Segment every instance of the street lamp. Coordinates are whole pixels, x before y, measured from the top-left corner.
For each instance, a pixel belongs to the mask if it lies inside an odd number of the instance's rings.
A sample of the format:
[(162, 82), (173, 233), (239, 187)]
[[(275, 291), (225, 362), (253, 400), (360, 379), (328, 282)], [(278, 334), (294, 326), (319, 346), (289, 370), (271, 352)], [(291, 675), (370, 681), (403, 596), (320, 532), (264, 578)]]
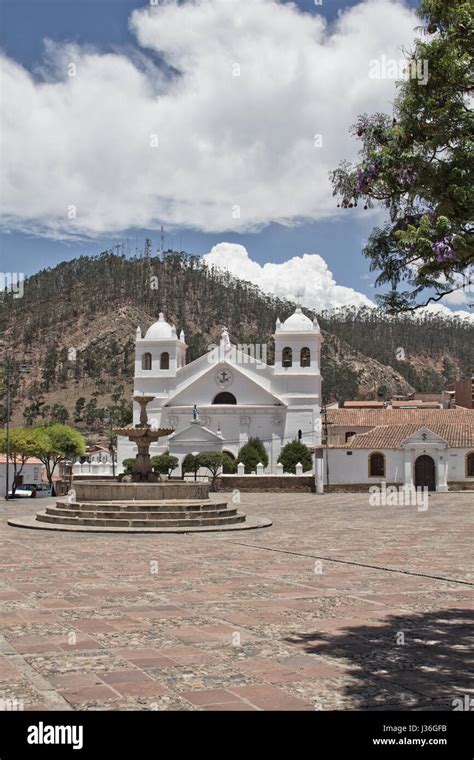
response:
[(111, 454), (112, 460), (112, 475), (115, 480), (115, 460), (114, 439), (114, 435), (113, 428), (114, 418), (113, 409), (109, 408), (103, 418), (104, 422), (109, 423), (110, 425), (109, 450)]
[(9, 471), (10, 449), (10, 425), (11, 403), (11, 384), (10, 384), (12, 372), (16, 368), (20, 374), (27, 374), (29, 371), (29, 364), (26, 360), (16, 361), (8, 358), (0, 364), (3, 368), (5, 380), (6, 402), (5, 404), (6, 410), (6, 487), (5, 500), (9, 501)]

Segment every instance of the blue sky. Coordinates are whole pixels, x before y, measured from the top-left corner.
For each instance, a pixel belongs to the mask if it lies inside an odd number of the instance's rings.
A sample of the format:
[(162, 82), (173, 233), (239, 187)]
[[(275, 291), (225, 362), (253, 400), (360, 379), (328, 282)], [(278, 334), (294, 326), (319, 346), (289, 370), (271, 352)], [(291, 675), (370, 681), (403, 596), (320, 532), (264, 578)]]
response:
[[(163, 221), (165, 230), (165, 248), (183, 249), (199, 255), (207, 254), (212, 247), (224, 242), (244, 246), (252, 262), (282, 264), (293, 257), (318, 253), (326, 263), (338, 286), (346, 286), (374, 300), (373, 274), (369, 274), (368, 263), (360, 252), (375, 222), (383, 217), (346, 212), (325, 214), (313, 220), (304, 215), (293, 214), (292, 226), (271, 222), (272, 211), (265, 220), (257, 220), (256, 231), (241, 230), (230, 223), (228, 229), (221, 225), (215, 231), (209, 223), (185, 225), (182, 215), (175, 226), (156, 217), (152, 226), (125, 226), (122, 230), (115, 221), (113, 232), (81, 235), (81, 240), (63, 239), (45, 229), (38, 235), (38, 227), (15, 225), (0, 237), (2, 266), (3, 271), (21, 271), (28, 274), (66, 259), (85, 254), (93, 254), (122, 242), (127, 243), (130, 250), (141, 249), (146, 236), (151, 238), (155, 249), (159, 246), (159, 222)], [(74, 43), (82, 48), (92, 48), (101, 54), (114, 53), (133, 59), (134, 52), (141, 51), (160, 68), (163, 60), (154, 48), (137, 44), (137, 33), (130, 30), (129, 19), (133, 10), (147, 7), (136, 0), (0, 0), (1, 16), (0, 45), (7, 57), (24, 67), (37, 80), (44, 76), (39, 70), (44, 64), (45, 38), (62, 45)], [(322, 15), (330, 22), (335, 22), (340, 12), (357, 4), (340, 0), (324, 0), (320, 6), (312, 0), (298, 0), (295, 4), (302, 10), (314, 16)], [(347, 144), (341, 146), (339, 160), (346, 157)], [(338, 103), (336, 99), (333, 119), (339, 122)], [(410, 0), (404, 6), (414, 8), (418, 3)], [(341, 91), (341, 101), (346, 99), (345, 92)], [(294, 194), (289, 186), (289, 198)], [(234, 249), (229, 248), (231, 258)]]

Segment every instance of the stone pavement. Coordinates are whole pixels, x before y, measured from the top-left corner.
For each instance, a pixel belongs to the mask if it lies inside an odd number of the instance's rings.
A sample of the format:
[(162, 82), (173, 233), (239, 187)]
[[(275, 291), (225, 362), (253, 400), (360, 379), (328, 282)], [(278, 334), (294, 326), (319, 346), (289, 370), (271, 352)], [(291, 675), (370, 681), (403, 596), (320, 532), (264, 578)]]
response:
[(31, 514), (47, 500), (0, 502), (0, 706), (30, 709), (254, 710), (405, 709), (430, 710), (453, 709), (453, 701), (472, 693), (472, 585), (473, 493), (432, 494), (427, 512), (413, 507), (370, 507), (367, 494), (242, 494), (242, 511), (274, 520), (271, 528), (237, 534), (125, 535), (54, 533), (6, 526), (6, 516)]

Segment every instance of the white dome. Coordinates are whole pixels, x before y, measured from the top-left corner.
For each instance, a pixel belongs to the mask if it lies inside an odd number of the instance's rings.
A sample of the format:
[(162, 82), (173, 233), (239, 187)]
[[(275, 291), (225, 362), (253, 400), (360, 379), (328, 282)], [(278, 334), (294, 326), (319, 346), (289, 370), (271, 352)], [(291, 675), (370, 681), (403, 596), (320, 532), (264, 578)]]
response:
[(313, 331), (314, 329), (313, 321), (304, 315), (300, 307), (297, 307), (293, 314), (281, 324), (280, 330), (290, 332)]
[(152, 324), (147, 331), (145, 336), (145, 340), (156, 340), (171, 339), (177, 336), (175, 328), (166, 321), (163, 313), (160, 313), (158, 321)]

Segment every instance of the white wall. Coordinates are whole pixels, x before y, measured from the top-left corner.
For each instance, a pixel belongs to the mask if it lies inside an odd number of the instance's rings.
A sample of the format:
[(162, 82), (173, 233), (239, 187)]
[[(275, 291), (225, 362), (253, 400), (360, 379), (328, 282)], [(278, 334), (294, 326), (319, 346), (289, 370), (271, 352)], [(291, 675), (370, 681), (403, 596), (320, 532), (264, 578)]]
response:
[[(23, 477), (23, 484), (40, 484), (42, 481), (41, 477), (43, 465), (39, 464), (25, 464), (21, 473)], [(0, 463), (0, 498), (5, 497), (6, 485), (6, 463)], [(13, 464), (9, 463), (9, 489), (11, 490), (14, 477), (14, 469)]]
[[(386, 474), (384, 478), (368, 476), (368, 458), (372, 451), (365, 449), (353, 449), (352, 454), (348, 455), (348, 449), (329, 449), (329, 484), (375, 484), (383, 480), (392, 483), (404, 484), (404, 454), (402, 450), (380, 450), (386, 457)], [(448, 467), (447, 481), (451, 482), (474, 481), (474, 478), (465, 478), (465, 458), (470, 449), (447, 449), (438, 451), (434, 450), (427, 453), (433, 457), (437, 468), (439, 463), (438, 456), (447, 457)], [(416, 459), (418, 455), (415, 451), (412, 461)], [(324, 473), (326, 477), (326, 468), (324, 464)]]

